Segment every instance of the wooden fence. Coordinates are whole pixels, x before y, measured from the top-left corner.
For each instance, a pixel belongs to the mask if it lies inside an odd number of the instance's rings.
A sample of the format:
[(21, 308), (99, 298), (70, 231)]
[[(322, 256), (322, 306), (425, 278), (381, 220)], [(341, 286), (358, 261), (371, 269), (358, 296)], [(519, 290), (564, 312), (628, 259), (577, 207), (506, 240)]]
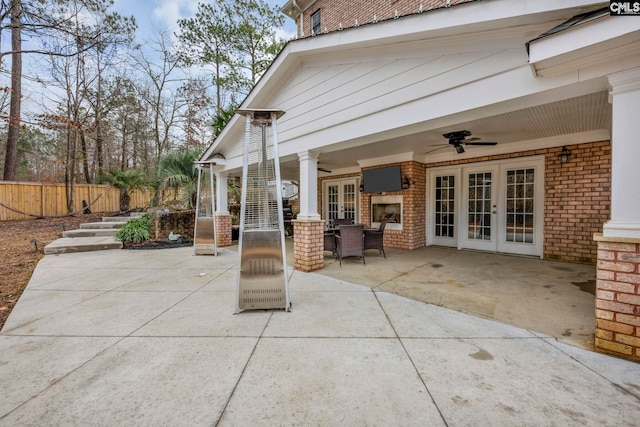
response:
[[(0, 180), (0, 203), (14, 210), (37, 216), (55, 216), (67, 214), (65, 186), (61, 183), (9, 182)], [(75, 202), (72, 212), (81, 210), (83, 206), (83, 200), (90, 203), (97, 199), (89, 208), (94, 212), (114, 212), (119, 211), (119, 190), (108, 185), (76, 184), (75, 191)], [(153, 190), (134, 191), (131, 196), (130, 209), (143, 208), (149, 208), (152, 197)], [(0, 221), (28, 219), (30, 216), (15, 212), (0, 205)]]

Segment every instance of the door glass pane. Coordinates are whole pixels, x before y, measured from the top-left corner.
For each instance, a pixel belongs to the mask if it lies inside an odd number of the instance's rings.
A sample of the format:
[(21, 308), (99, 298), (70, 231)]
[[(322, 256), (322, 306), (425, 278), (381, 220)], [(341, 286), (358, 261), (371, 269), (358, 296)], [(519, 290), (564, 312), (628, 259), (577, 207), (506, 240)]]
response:
[(468, 224), (468, 238), (472, 240), (491, 240), (491, 195), (492, 175), (490, 171), (485, 173), (471, 173), (468, 177), (468, 197), (469, 201)]
[(328, 218), (331, 224), (334, 219), (338, 218), (339, 210), (339, 193), (338, 195), (339, 185), (329, 185), (327, 189), (328, 207)]
[(440, 176), (436, 177), (435, 217), (434, 223), (435, 227), (435, 236), (440, 237), (454, 237), (454, 214), (455, 198), (454, 194), (455, 184), (455, 176)]
[(507, 170), (507, 176), (506, 225), (506, 242), (533, 243), (534, 229), (534, 179), (535, 171), (532, 167), (527, 169)]
[(343, 194), (344, 218), (348, 218), (354, 220), (355, 224), (356, 195), (355, 186), (354, 182), (349, 184), (343, 184)]

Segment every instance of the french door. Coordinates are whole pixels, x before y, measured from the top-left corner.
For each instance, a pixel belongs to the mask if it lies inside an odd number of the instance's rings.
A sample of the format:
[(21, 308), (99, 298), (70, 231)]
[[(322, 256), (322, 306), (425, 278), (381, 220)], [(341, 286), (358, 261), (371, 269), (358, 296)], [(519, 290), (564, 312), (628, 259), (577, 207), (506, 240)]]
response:
[(519, 161), (479, 164), (456, 168), (438, 169), (430, 172), (428, 185), (430, 202), (428, 206), (427, 225), (427, 243), (432, 244), (487, 251), (542, 256), (543, 250), (544, 159), (539, 157)]
[(463, 175), (463, 201), (465, 209), (461, 224), (462, 228), (460, 246), (466, 248), (490, 251), (497, 251), (498, 234), (497, 223), (497, 193), (496, 188), (498, 173), (498, 166), (486, 167), (466, 168)]
[(323, 218), (331, 223), (336, 219), (340, 219), (347, 218), (352, 219), (354, 223), (359, 221), (358, 189), (356, 177), (351, 179), (324, 181), (324, 186), (323, 197), (324, 201), (323, 206)]

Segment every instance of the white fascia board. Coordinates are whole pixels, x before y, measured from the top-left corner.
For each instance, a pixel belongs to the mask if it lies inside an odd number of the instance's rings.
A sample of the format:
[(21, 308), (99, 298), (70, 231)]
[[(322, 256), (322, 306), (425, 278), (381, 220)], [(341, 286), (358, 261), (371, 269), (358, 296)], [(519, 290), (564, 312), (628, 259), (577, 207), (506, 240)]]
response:
[[(239, 107), (237, 109), (250, 109), (252, 104), (257, 105), (254, 101), (255, 97), (264, 92), (265, 86), (270, 86), (269, 81), (276, 81), (275, 77), (280, 70), (290, 70), (294, 68), (294, 64), (297, 60), (297, 55), (291, 53), (292, 42), (289, 42), (282, 50)], [(220, 153), (226, 156), (225, 153), (238, 143), (238, 139), (241, 144), (244, 137), (244, 132), (245, 118), (235, 113), (220, 134), (200, 158), (201, 161), (205, 161), (211, 156), (216, 153)], [(267, 108), (278, 109), (278, 106), (268, 105), (261, 105), (252, 108)]]
[(529, 52), (530, 62), (535, 67), (544, 66), (546, 62), (560, 63), (574, 61), (578, 58), (608, 51), (613, 47), (628, 43), (640, 41), (640, 19), (628, 19), (628, 17), (613, 17), (608, 16), (560, 32), (531, 42)]

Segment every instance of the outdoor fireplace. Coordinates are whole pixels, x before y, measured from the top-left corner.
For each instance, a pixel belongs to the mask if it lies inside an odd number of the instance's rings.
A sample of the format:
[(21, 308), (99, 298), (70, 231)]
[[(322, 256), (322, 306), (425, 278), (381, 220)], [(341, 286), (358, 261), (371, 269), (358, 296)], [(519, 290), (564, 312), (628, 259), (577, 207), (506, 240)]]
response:
[(382, 219), (386, 219), (388, 221), (387, 228), (401, 230), (402, 226), (403, 195), (391, 195), (389, 196), (371, 196), (371, 219), (372, 227), (378, 227)]

